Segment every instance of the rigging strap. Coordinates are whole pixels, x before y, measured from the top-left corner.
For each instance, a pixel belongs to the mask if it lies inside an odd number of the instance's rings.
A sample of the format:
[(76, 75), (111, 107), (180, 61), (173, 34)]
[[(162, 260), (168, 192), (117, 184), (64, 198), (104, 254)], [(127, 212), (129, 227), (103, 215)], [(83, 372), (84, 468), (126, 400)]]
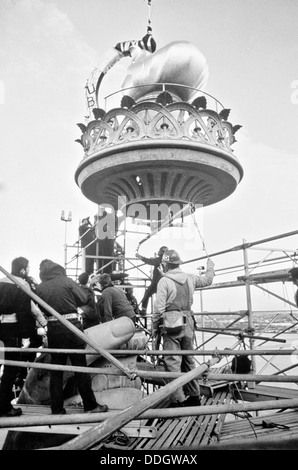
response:
[(193, 222), (197, 230), (201, 240), (203, 249), (205, 252), (208, 258), (209, 258), (208, 252), (207, 251), (204, 239), (201, 233), (197, 222), (195, 216), (195, 211), (196, 209), (194, 204), (193, 203), (189, 203), (190, 212), (192, 216), (193, 220)]

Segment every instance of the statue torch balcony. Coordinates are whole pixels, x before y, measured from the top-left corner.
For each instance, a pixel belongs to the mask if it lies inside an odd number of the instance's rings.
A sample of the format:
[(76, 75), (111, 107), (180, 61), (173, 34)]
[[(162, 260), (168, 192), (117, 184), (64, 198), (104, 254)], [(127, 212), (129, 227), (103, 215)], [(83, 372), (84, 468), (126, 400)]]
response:
[[(98, 204), (110, 204), (117, 208), (118, 198), (124, 196), (128, 205), (135, 203), (158, 203), (201, 204), (205, 206), (216, 203), (230, 195), (242, 179), (243, 171), (231, 147), (235, 141), (235, 133), (241, 126), (233, 126), (228, 120), (230, 110), (225, 108), (213, 97), (200, 91), (192, 88), (174, 84), (150, 84), (150, 93), (144, 92), (141, 99), (134, 100), (134, 88), (139, 93), (139, 86), (124, 90), (126, 94), (122, 97), (120, 106), (107, 111), (97, 108), (93, 110), (95, 118), (86, 125), (78, 124), (83, 133), (79, 141), (84, 149), (84, 157), (76, 170), (75, 179), (83, 194), (90, 200)], [(187, 87), (194, 98), (190, 103), (179, 98), (187, 96)]]

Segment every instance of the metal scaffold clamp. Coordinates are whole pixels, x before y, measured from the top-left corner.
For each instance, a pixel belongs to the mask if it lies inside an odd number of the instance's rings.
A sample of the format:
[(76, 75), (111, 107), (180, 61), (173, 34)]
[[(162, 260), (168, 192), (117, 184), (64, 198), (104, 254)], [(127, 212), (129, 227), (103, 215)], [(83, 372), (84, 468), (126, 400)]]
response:
[(133, 370), (127, 369), (126, 372), (129, 377), (130, 380), (135, 380), (137, 377), (138, 376), (137, 371), (136, 369), (131, 369)]
[[(203, 380), (206, 381), (207, 381), (208, 377), (208, 372), (209, 374), (212, 363), (212, 360), (209, 360), (203, 363), (207, 366), (207, 369), (202, 375)], [(218, 363), (222, 358), (222, 354), (221, 356), (217, 347), (216, 347), (213, 352), (212, 355), (212, 359), (218, 359)]]
[(202, 381), (205, 385), (208, 381), (208, 375), (210, 371), (210, 366), (208, 366), (208, 370), (203, 373), (202, 376)]
[(255, 328), (251, 327), (249, 327), (245, 330), (247, 333), (248, 334), (254, 335), (255, 331)]
[(243, 332), (239, 332), (238, 337), (239, 340), (243, 342), (244, 342), (244, 336)]

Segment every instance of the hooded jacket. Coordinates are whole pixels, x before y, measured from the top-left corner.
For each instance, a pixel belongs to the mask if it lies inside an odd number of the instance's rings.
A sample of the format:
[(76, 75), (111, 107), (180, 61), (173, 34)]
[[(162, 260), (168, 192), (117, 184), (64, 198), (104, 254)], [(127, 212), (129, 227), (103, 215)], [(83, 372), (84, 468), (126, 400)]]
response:
[[(53, 308), (60, 314), (77, 313), (77, 308), (87, 303), (88, 299), (87, 295), (73, 279), (67, 277), (65, 269), (60, 265), (50, 260), (43, 260), (40, 265), (40, 274), (41, 283), (36, 288), (36, 294)], [(47, 310), (43, 309), (45, 314), (49, 316)]]
[(166, 308), (173, 303), (177, 294), (176, 282), (181, 285), (188, 283), (190, 299), (189, 300), (189, 305), (192, 305), (193, 301), (193, 295), (196, 288), (211, 285), (214, 277), (214, 272), (213, 265), (207, 266), (206, 274), (202, 276), (201, 275), (189, 274), (183, 272), (180, 267), (178, 267), (166, 273), (161, 279), (158, 284), (155, 305), (154, 303), (153, 322), (153, 330), (158, 330), (158, 326), (161, 322), (163, 313), (168, 309)]

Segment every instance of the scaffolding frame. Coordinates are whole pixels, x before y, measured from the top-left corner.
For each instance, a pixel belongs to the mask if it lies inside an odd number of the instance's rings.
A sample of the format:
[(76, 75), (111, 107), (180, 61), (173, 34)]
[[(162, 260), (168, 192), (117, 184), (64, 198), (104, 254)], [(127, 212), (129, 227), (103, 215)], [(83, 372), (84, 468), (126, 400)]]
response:
[[(200, 295), (200, 311), (194, 311), (195, 319), (201, 319), (202, 328), (196, 328), (202, 332), (202, 342), (196, 345), (197, 350), (204, 350), (207, 344), (219, 336), (224, 334), (236, 337), (233, 348), (247, 347), (251, 351), (269, 341), (277, 343), (283, 343), (282, 335), (295, 330), (298, 324), (298, 314), (296, 305), (283, 295), (278, 295), (271, 289), (266, 288), (261, 284), (269, 284), (290, 282), (289, 267), (281, 269), (271, 269), (282, 264), (289, 264), (298, 265), (296, 258), (296, 248), (275, 247), (264, 245), (269, 242), (287, 239), (298, 235), (298, 230), (292, 231), (250, 242), (243, 240), (242, 244), (193, 259), (188, 260), (183, 263), (185, 266), (195, 261), (205, 261), (208, 257), (213, 258), (237, 252), (242, 253), (242, 262), (221, 268), (216, 271), (216, 277), (238, 274), (236, 279), (214, 283), (207, 287), (197, 289), (195, 293)], [(203, 298), (209, 290), (232, 288), (244, 287), (246, 296), (246, 309), (235, 311), (205, 312), (203, 308)], [(289, 306), (289, 310), (270, 311), (276, 315), (261, 329), (258, 324), (258, 318), (267, 311), (253, 310), (253, 292), (256, 288), (278, 299)], [(112, 263), (122, 263), (122, 272), (127, 273), (137, 269), (144, 277), (129, 278), (134, 288), (141, 289), (146, 289), (150, 276), (142, 270), (143, 264), (138, 265), (138, 258), (122, 256), (95, 256), (90, 257), (107, 262), (98, 270), (101, 272)], [(74, 269), (76, 278), (78, 274), (79, 259), (81, 256), (81, 270), (83, 272), (87, 257), (86, 248), (80, 248), (80, 238), (72, 245), (67, 245), (68, 248), (76, 249), (76, 253), (66, 264), (67, 273), (72, 277)], [(288, 316), (291, 324), (279, 329), (272, 336), (272, 330), (284, 314)], [(146, 318), (140, 319), (146, 329), (150, 331), (151, 319), (151, 314), (147, 314)], [(269, 360), (264, 356), (265, 364), (263, 370), (270, 365), (275, 368), (273, 355)], [(228, 324), (223, 325), (219, 318), (223, 319), (227, 315), (236, 317)], [(249, 259), (251, 252), (261, 253), (261, 258), (253, 261)], [(256, 372), (255, 356), (252, 356), (252, 373)], [(126, 244), (126, 236), (128, 232), (125, 227), (121, 232), (124, 236), (124, 248)], [(205, 323), (207, 318), (215, 325), (208, 329)], [(266, 272), (257, 273), (260, 268), (267, 268)], [(205, 339), (205, 333), (212, 333), (209, 338)], [(76, 268), (69, 266), (76, 260)], [(247, 323), (247, 327), (243, 328), (244, 319)], [(277, 369), (277, 373), (283, 373), (283, 371)], [(119, 287), (124, 287), (119, 281)], [(256, 341), (262, 342), (256, 346)]]

